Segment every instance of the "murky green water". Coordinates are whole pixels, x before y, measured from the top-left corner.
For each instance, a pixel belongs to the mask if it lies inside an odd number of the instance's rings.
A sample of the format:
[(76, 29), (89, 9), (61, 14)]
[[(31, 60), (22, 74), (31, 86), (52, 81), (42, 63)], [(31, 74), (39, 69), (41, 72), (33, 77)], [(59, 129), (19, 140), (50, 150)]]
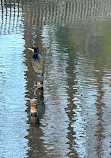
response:
[[(50, 1), (52, 0), (23, 0), (19, 1), (15, 0), (5, 1), (1, 0), (0, 9), (0, 93), (0, 157), (3, 158), (57, 158), (111, 158), (111, 92), (111, 4), (110, 0), (85, 1), (87, 0), (80, 1), (74, 0), (70, 1), (62, 0)], [(31, 54), (27, 48), (33, 45), (38, 45), (45, 59), (44, 90), (43, 94), (39, 93), (36, 88), (36, 80), (35, 73), (31, 64)], [(38, 117), (30, 117), (30, 107), (29, 100), (36, 97), (38, 98)]]

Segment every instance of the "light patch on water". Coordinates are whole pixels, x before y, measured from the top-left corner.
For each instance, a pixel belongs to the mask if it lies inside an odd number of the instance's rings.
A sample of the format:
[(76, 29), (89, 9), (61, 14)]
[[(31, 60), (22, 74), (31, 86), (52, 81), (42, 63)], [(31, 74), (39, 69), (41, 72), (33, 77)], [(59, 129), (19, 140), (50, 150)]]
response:
[(16, 157), (20, 158), (21, 157), (25, 157), (27, 148), (27, 141), (24, 137), (28, 135), (27, 130), (28, 126), (26, 122), (27, 122), (27, 113), (25, 112), (26, 108), (26, 100), (25, 96), (26, 88), (25, 89), (26, 83), (25, 77), (24, 75), (26, 70), (26, 66), (23, 63), (25, 59), (23, 51), (24, 51), (24, 46), (25, 42), (22, 34), (14, 34), (12, 35), (1, 35), (0, 38), (0, 90), (0, 140), (0, 157)]

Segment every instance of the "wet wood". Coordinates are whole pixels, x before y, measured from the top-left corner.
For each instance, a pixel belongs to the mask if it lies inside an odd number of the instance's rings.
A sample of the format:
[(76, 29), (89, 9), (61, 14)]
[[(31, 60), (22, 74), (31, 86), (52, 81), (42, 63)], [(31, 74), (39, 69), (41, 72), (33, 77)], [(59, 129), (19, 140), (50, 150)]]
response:
[(30, 102), (30, 115), (33, 116), (37, 116), (37, 99), (31, 99)]

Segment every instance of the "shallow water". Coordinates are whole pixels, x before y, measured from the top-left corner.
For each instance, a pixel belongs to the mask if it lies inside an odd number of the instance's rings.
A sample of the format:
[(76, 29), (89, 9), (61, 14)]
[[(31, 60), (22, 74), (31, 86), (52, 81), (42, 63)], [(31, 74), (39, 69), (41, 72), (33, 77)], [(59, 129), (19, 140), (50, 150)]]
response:
[[(110, 43), (111, 39), (111, 5), (110, 0), (100, 1), (81, 1), (42, 1), (37, 0), (25, 1), (7, 1), (1, 1), (0, 10), (0, 39), (0, 141), (0, 157), (5, 158), (9, 157), (20, 158), (26, 157), (33, 158), (89, 158), (111, 158), (111, 107), (111, 54), (111, 47)], [(33, 45), (38, 45), (45, 61), (44, 88), (43, 94), (36, 89), (36, 79), (34, 71), (31, 64), (31, 53), (27, 48)], [(38, 96), (38, 117), (30, 117), (30, 107), (29, 100)]]

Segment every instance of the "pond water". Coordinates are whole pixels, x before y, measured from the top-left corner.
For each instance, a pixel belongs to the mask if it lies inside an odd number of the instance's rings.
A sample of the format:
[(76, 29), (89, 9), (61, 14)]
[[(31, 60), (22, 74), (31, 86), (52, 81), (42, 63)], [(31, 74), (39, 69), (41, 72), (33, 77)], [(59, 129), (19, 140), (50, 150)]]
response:
[[(18, 158), (75, 158), (111, 158), (111, 71), (111, 4), (110, 0), (98, 1), (85, 0), (81, 1), (74, 0), (70, 1), (64, 0), (59, 1), (47, 0), (24, 0), (19, 1), (15, 0), (9, 0), (5, 1), (1, 0), (0, 9), (0, 94), (0, 157), (3, 158), (11, 157)], [(44, 79), (44, 91), (42, 92), (37, 90), (36, 85), (36, 76), (31, 63), (31, 53), (27, 48), (33, 45), (38, 45), (45, 61), (44, 64), (45, 68)], [(38, 97), (38, 117), (30, 117), (30, 99)]]

